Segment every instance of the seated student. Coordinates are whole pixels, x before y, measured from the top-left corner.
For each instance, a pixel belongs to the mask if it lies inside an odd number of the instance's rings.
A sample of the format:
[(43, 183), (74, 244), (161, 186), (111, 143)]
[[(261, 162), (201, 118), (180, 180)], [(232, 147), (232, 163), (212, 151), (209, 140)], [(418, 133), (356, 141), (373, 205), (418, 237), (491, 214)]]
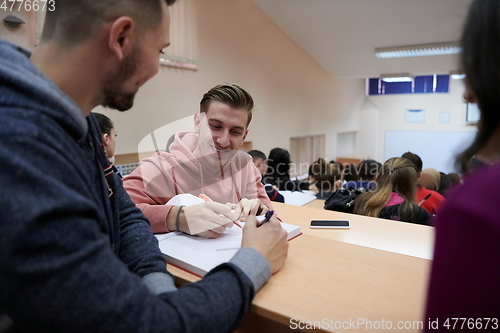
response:
[(444, 197), (446, 197), (451, 185), (451, 180), (447, 174), (443, 172), (439, 172), (440, 177), (439, 178), (439, 187), (437, 192), (441, 194)]
[[(124, 186), (131, 198), (149, 219), (154, 233), (163, 233), (175, 230), (211, 238), (216, 237), (236, 220), (245, 220), (249, 214), (261, 214), (273, 208), (262, 184), (260, 173), (250, 160), (250, 155), (238, 150), (247, 136), (254, 103), (249, 93), (236, 84), (221, 84), (210, 89), (203, 97), (200, 103), (200, 113), (194, 115), (195, 132), (176, 133), (174, 142), (169, 146), (170, 153), (158, 152), (151, 157), (142, 160), (138, 168), (125, 178)], [(204, 194), (213, 201), (185, 207), (165, 205), (174, 195), (188, 193), (196, 195)], [(230, 209), (235, 209), (234, 215)]]
[(375, 181), (381, 168), (382, 164), (372, 159), (367, 159), (369, 160), (364, 160), (359, 163), (357, 172), (360, 180), (355, 181), (351, 181), (344, 183), (342, 187), (350, 190), (354, 190), (360, 188), (369, 189), (376, 186)]
[(117, 134), (113, 123), (110, 118), (100, 113), (92, 112), (98, 123), (101, 132), (103, 145), (106, 156), (110, 161), (114, 156), (116, 145), (116, 140)]
[(252, 150), (247, 153), (252, 156), (253, 162), (261, 174), (262, 178), (262, 182), (265, 188), (267, 194), (271, 201), (274, 201), (284, 203), (284, 197), (277, 190), (273, 188), (273, 185), (265, 182), (265, 178), (264, 176), (267, 171), (268, 167), (266, 160), (266, 155), (262, 152), (258, 150)]
[(378, 187), (376, 191), (369, 191), (358, 196), (354, 208), (354, 213), (368, 216), (377, 217), (399, 221), (410, 222), (420, 224), (428, 224), (429, 218), (429, 214), (425, 210), (415, 203), (417, 176), (417, 172), (413, 163), (405, 158), (398, 157), (389, 159), (384, 163), (377, 179)]
[(323, 158), (319, 158), (310, 165), (309, 170), (309, 180), (311, 184), (309, 189), (315, 191), (317, 199), (325, 200), (331, 196), (341, 185), (341, 173), (339, 169), (338, 164), (331, 164), (326, 162)]
[(275, 185), (280, 190), (296, 191), (307, 190), (310, 184), (306, 182), (295, 180), (290, 180), (290, 166), (291, 162), (289, 153), (286, 149), (280, 148), (275, 148), (270, 151), (267, 162), (268, 164), (268, 170), (265, 177), (266, 178), (266, 182)]
[[(461, 66), (466, 74), (464, 100), (469, 103), (476, 103), (480, 110), (480, 117), (474, 141), (457, 157), (457, 164), (465, 175), (463, 184), (453, 189), (447, 198), (434, 222), (435, 228), (435, 245), (427, 297), (427, 303), (425, 317), (430, 325), (424, 325), (424, 332), (448, 331), (451, 323), (456, 324), (456, 331), (498, 331), (500, 308), (500, 265), (498, 265), (498, 255), (500, 251), (500, 227), (498, 189), (500, 185), (500, 116), (498, 108), (500, 104), (500, 15), (500, 0), (475, 0), (471, 2), (461, 40)], [(478, 156), (487, 164), (471, 172), (469, 168), (472, 156)]]
[(426, 169), (422, 170), (423, 164), (422, 160), (419, 156), (415, 154), (410, 152), (406, 152), (401, 156), (412, 161), (416, 168), (417, 172), (417, 176), (418, 180), (417, 185), (416, 202), (430, 214), (436, 214), (445, 199), (441, 194), (436, 191), (439, 185), (438, 183), (433, 182), (434, 177), (432, 169)]
[[(101, 133), (103, 146), (106, 156), (111, 163), (113, 163), (116, 145), (116, 140), (117, 134), (113, 123), (110, 118), (100, 113), (92, 112), (99, 125), (100, 131)], [(121, 179), (122, 176), (117, 169), (114, 164), (111, 164), (113, 170)]]
[(439, 188), (440, 178), (440, 174), (436, 169), (430, 168), (426, 168), (421, 171), (421, 174), (418, 183), (423, 187), (429, 190), (437, 192)]
[(358, 181), (359, 179), (359, 177), (356, 165), (352, 163), (347, 163), (349, 164), (345, 164), (343, 170), (342, 169), (344, 184), (351, 181)]
[(451, 184), (450, 185), (450, 190), (454, 188), (456, 186), (460, 184), (461, 184), (461, 178), (459, 174), (457, 173), (449, 173), (448, 176), (450, 180)]

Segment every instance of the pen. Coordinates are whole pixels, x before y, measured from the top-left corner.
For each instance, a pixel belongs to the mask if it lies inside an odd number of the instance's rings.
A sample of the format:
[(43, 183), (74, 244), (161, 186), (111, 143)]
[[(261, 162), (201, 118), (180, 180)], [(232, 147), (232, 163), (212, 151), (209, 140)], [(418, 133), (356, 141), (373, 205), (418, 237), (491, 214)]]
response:
[(421, 206), (428, 198), (429, 200), (429, 197), (433, 194), (429, 193), (426, 197), (423, 197), (425, 198), (421, 200), (418, 204), (418, 206)]
[[(213, 202), (213, 201), (210, 197), (203, 193), (201, 193), (197, 196), (202, 199), (206, 202)], [(234, 221), (232, 222), (240, 228), (242, 228), (242, 227), (238, 222)]]
[(213, 200), (205, 194), (203, 193), (201, 193), (197, 196), (206, 202), (212, 202)]
[(262, 226), (264, 224), (270, 220), (274, 213), (275, 212), (271, 210), (267, 212), (266, 211), (265, 217), (261, 224), (258, 227)]

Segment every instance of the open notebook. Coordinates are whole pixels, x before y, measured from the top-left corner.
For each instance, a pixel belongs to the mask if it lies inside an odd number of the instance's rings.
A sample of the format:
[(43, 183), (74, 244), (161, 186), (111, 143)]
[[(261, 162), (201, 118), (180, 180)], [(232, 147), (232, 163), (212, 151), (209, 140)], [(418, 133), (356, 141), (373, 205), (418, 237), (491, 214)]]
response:
[(278, 192), (283, 195), (284, 199), (284, 203), (287, 204), (298, 206), (302, 206), (316, 199), (316, 197), (312, 191), (302, 191), (304, 192), (296, 191), (289, 191), (283, 190)]
[[(230, 260), (241, 246), (242, 234), (242, 229), (236, 226), (236, 225), (222, 233), (217, 239), (210, 239), (188, 235), (178, 232), (173, 232), (165, 234), (156, 234), (161, 252), (166, 256), (168, 263), (190, 272), (199, 276), (203, 276), (218, 265)], [(283, 228), (287, 231), (289, 240), (301, 234), (300, 227), (285, 223), (281, 223)], [(167, 204), (176, 203), (178, 199), (185, 205), (188, 200), (196, 201), (194, 196), (183, 194), (174, 201)], [(264, 216), (259, 216), (257, 219), (262, 220)], [(243, 227), (244, 223), (240, 222)]]

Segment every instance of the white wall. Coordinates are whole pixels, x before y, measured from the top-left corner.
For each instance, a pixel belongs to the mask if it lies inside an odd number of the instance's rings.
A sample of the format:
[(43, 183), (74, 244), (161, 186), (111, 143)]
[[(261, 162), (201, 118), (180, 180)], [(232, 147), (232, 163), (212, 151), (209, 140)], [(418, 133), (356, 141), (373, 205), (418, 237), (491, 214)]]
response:
[(326, 134), (326, 158), (335, 158), (336, 132), (358, 130), (358, 110), (364, 99), (364, 80), (339, 80), (332, 77), (289, 38), (249, 0), (228, 1), (224, 0), (196, 1), (198, 37), (199, 71), (191, 71), (162, 67), (159, 74), (144, 86), (139, 92), (133, 109), (124, 113), (98, 109), (112, 118), (118, 131), (117, 155), (135, 152), (141, 139), (159, 127), (197, 112), (202, 95), (214, 85), (226, 82), (235, 82), (246, 88), (254, 97), (256, 109), (247, 140), (253, 141), (253, 148), (262, 150), (267, 154), (271, 149), (278, 146), (289, 149), (290, 137), (312, 134)]
[[(253, 141), (253, 148), (268, 153), (274, 146), (289, 149), (290, 137), (325, 134), (326, 138), (325, 159), (337, 159), (337, 134), (343, 132), (357, 132), (357, 154), (374, 158), (380, 161), (384, 159), (384, 135), (386, 131), (398, 130), (407, 131), (474, 131), (475, 127), (465, 125), (465, 107), (462, 101), (463, 81), (451, 80), (450, 93), (378, 96), (365, 97), (365, 81), (361, 79), (337, 79), (332, 77), (277, 27), (249, 0), (204, 0), (195, 2), (198, 30), (199, 71), (194, 71), (160, 67), (160, 73), (143, 86), (137, 95), (134, 107), (129, 111), (123, 113), (99, 108), (95, 110), (107, 114), (115, 123), (118, 133), (117, 155), (137, 152), (141, 140), (157, 129), (198, 112), (201, 95), (214, 85), (225, 82), (236, 82), (245, 87), (254, 97), (256, 109), (247, 140)], [(33, 48), (32, 28), (27, 25), (16, 31), (11, 31), (0, 25), (0, 36), (24, 46)], [(404, 113), (406, 109), (426, 109), (426, 121), (422, 124), (409, 124), (405, 122)], [(450, 112), (452, 121), (448, 124), (439, 124), (439, 112)], [(189, 121), (180, 121), (178, 131), (190, 129)], [(22, 19), (30, 20), (27, 13), (18, 13)]]
[[(367, 101), (372, 105), (372, 113), (379, 113), (377, 140), (377, 146), (373, 148), (374, 158), (380, 161), (384, 161), (384, 150), (386, 145), (384, 137), (386, 131), (421, 131), (444, 132), (460, 132), (465, 131), (472, 132), (476, 132), (476, 126), (471, 126), (466, 124), (466, 105), (463, 101), (462, 95), (464, 90), (463, 80), (450, 80), (449, 93), (421, 94), (410, 94), (371, 96), (367, 97)], [(409, 123), (405, 122), (405, 111), (408, 109), (421, 109), (425, 110), (425, 123)], [(441, 112), (450, 112), (450, 123), (440, 123), (439, 117)], [(436, 151), (440, 151), (440, 146), (449, 147), (446, 143), (435, 142), (427, 148)], [(369, 122), (360, 123), (360, 132), (365, 133), (369, 132), (371, 127)], [(452, 154), (452, 152), (446, 151), (442, 154)], [(424, 169), (427, 163), (424, 159)], [(427, 162), (432, 165), (432, 160)], [(365, 112), (363, 109), (361, 113)]]

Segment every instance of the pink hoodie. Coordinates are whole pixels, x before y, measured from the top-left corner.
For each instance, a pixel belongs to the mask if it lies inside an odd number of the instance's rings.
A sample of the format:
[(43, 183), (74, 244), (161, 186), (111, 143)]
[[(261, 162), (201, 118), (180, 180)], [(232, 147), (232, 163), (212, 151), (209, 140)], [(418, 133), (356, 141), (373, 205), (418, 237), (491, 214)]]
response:
[(259, 198), (269, 209), (273, 209), (270, 201), (261, 182), (261, 175), (248, 154), (239, 150), (223, 167), (214, 174), (202, 165), (192, 153), (197, 145), (199, 135), (194, 132), (182, 132), (176, 134), (174, 142), (169, 147), (171, 153), (159, 152), (148, 158), (142, 160), (138, 168), (124, 178), (124, 186), (131, 198), (151, 222), (153, 233), (168, 233), (166, 226), (166, 217), (172, 207), (164, 204), (177, 194), (190, 193), (197, 196), (202, 192), (216, 202), (225, 203), (237, 203), (243, 198), (251, 199)]

